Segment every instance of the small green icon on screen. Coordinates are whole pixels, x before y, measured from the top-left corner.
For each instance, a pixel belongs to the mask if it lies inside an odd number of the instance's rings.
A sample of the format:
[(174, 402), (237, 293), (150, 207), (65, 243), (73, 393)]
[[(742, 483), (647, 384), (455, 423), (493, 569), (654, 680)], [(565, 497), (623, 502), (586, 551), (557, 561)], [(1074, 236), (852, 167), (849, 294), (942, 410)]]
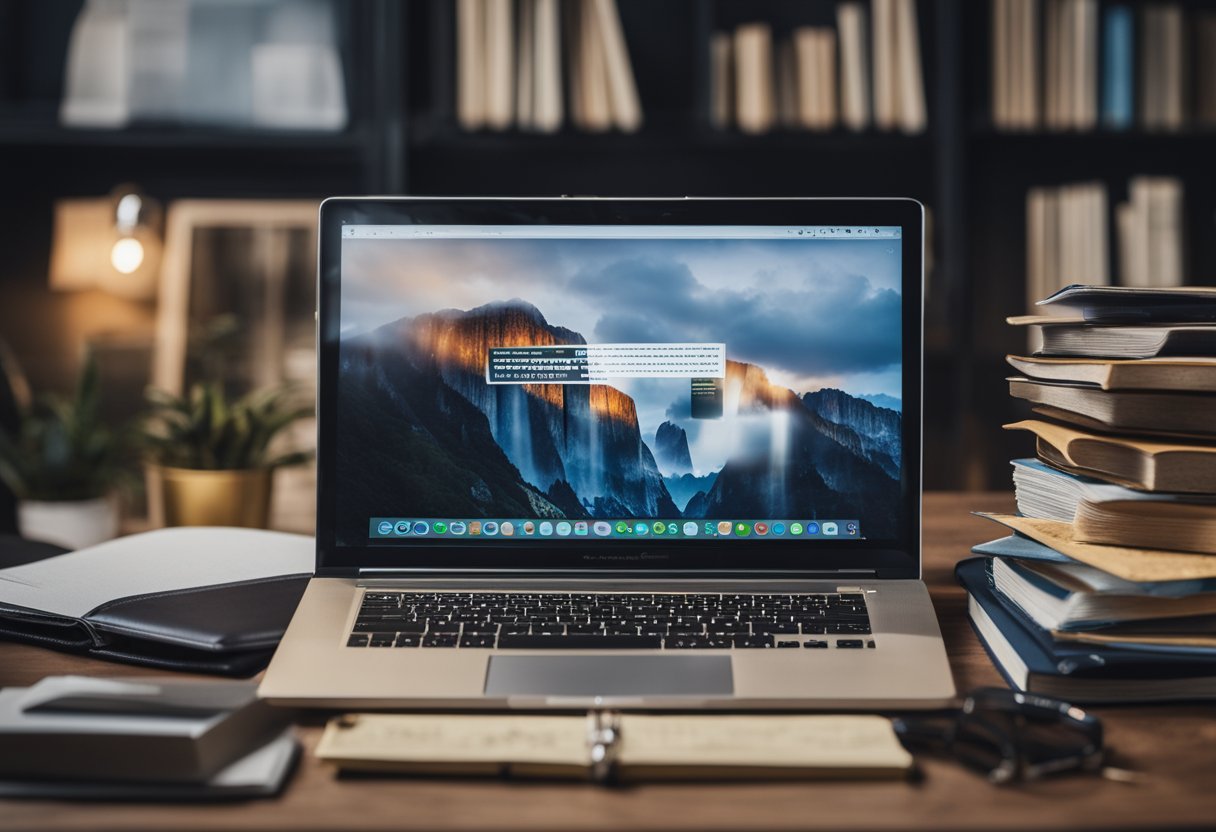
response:
[(618, 534), (627, 534), (630, 529), (629, 524), (623, 521), (618, 521), (615, 525), (615, 532)]
[(735, 533), (739, 536), (746, 536), (750, 534), (751, 530), (750, 524), (744, 523), (735, 523)]
[(795, 522), (790, 525), (790, 533), (794, 535), (799, 535), (803, 533), (803, 524)]
[(433, 529), (435, 533), (440, 534), (445, 534), (449, 528), (446, 523), (442, 521), (438, 521), (433, 524)]
[(660, 521), (653, 522), (653, 532), (656, 534), (662, 534), (666, 532), (666, 524)]

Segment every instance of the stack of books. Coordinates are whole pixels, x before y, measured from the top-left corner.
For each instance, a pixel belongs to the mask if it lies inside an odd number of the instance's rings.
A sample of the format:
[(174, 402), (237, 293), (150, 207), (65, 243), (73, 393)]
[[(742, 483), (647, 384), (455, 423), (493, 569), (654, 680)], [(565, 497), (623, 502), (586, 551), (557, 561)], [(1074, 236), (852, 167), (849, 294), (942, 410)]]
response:
[(720, 31), (710, 36), (710, 118), (717, 128), (736, 127), (746, 133), (763, 133), (778, 127), (826, 132), (841, 125), (855, 132), (872, 128), (920, 134), (928, 125), (916, 0), (874, 0), (869, 4), (853, 0), (835, 6), (835, 25), (796, 27), (787, 37), (775, 36), (771, 24), (753, 21), (739, 26), (732, 32)]
[(1041, 330), (1043, 349), (1032, 357), (1010, 356), (1008, 361), (1021, 375), (1009, 379), (1011, 395), (1030, 402), (1037, 417), (1005, 426), (1035, 437), (1037, 457), (1012, 461), (1018, 515), (984, 515), (1006, 527), (1009, 535), (974, 548), (981, 557), (961, 562), (956, 573), (969, 594), (972, 623), (998, 667), (1013, 686), (1082, 703), (1216, 699), (1216, 288), (1150, 288), (1070, 286), (1040, 304), (1072, 315), (1010, 318), (1010, 322)]

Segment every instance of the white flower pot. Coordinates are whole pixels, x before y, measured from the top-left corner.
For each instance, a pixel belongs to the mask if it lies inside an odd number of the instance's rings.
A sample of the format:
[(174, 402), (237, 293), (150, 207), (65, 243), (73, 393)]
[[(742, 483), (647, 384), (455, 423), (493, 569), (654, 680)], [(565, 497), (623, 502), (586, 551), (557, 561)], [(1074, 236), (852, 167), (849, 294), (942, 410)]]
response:
[(77, 501), (49, 501), (21, 500), (18, 505), (18, 528), (22, 537), (54, 544), (73, 550), (84, 548), (116, 537), (119, 529), (119, 513), (117, 500), (112, 495), (94, 499)]

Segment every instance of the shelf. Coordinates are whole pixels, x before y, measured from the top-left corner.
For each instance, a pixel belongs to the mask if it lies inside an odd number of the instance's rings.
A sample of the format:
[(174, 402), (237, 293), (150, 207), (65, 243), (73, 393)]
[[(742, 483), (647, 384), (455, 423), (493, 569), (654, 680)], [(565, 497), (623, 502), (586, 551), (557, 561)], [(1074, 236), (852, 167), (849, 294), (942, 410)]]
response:
[(649, 125), (635, 133), (608, 132), (588, 133), (569, 128), (549, 134), (510, 130), (498, 132), (486, 130), (465, 131), (446, 121), (419, 117), (409, 122), (410, 146), (417, 149), (436, 150), (515, 152), (607, 152), (635, 150), (683, 152), (688, 150), (746, 152), (781, 150), (871, 153), (893, 151), (930, 151), (932, 134), (926, 133), (912, 135), (872, 131), (852, 132), (841, 129), (825, 132), (782, 130), (756, 135), (670, 121)]
[(1161, 145), (1200, 143), (1209, 146), (1216, 141), (1216, 128), (1195, 127), (1178, 131), (1148, 130), (1137, 128), (1118, 130), (1103, 128), (1081, 131), (1060, 131), (1038, 130), (1031, 131), (999, 130), (989, 124), (972, 125), (971, 134), (975, 141), (1014, 144), (1050, 143), (1057, 146), (1095, 144), (1106, 146), (1124, 144), (1137, 146), (1146, 144)]
[(77, 147), (118, 149), (155, 149), (217, 151), (266, 151), (285, 150), (335, 154), (355, 154), (362, 151), (368, 137), (364, 131), (356, 129), (340, 132), (326, 132), (244, 129), (211, 127), (150, 126), (116, 129), (81, 129), (66, 127), (46, 120), (5, 118), (0, 113), (0, 147), (44, 147), (67, 148)]

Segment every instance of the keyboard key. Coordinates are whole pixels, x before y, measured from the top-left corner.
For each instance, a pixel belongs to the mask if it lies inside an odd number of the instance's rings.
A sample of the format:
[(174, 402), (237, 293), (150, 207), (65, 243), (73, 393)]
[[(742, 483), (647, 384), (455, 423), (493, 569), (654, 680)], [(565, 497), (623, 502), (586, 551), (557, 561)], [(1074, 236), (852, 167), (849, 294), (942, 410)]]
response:
[(863, 641), (859, 639), (837, 639), (836, 644), (837, 648), (848, 649), (861, 648), (865, 647)]
[(351, 635), (348, 640), (347, 645), (349, 647), (367, 647), (369, 636), (366, 634), (360, 634), (356, 633)]
[(867, 648), (875, 648), (876, 644), (874, 640), (873, 639), (869, 640), (868, 640), (866, 644)]
[(457, 644), (457, 635), (453, 633), (435, 633), (424, 636), (421, 647), (455, 647)]
[(412, 633), (398, 634), (394, 647), (418, 647), (422, 639), (421, 634)]
[(715, 640), (711, 641), (710, 639), (698, 636), (683, 636), (679, 637), (668, 637), (663, 644), (669, 649), (705, 649), (715, 647)]
[(389, 647), (393, 646), (396, 637), (394, 633), (376, 633), (371, 635), (369, 643), (370, 647)]
[(498, 648), (503, 649), (553, 649), (576, 650), (619, 649), (657, 649), (662, 647), (662, 639), (651, 636), (585, 635), (575, 635), (565, 636), (509, 635), (503, 634), (499, 639)]
[(804, 648), (817, 649), (828, 648), (830, 644), (826, 641), (818, 640), (809, 640), (804, 643)]
[(771, 637), (757, 636), (738, 636), (733, 639), (734, 646), (737, 648), (744, 648), (748, 649), (759, 648), (770, 648), (774, 647), (774, 642)]
[(777, 641), (776, 645), (778, 649), (779, 648), (797, 648), (801, 647), (800, 642), (796, 641)]
[(494, 648), (495, 636), (491, 635), (463, 635), (460, 640), (459, 646), (463, 648)]

